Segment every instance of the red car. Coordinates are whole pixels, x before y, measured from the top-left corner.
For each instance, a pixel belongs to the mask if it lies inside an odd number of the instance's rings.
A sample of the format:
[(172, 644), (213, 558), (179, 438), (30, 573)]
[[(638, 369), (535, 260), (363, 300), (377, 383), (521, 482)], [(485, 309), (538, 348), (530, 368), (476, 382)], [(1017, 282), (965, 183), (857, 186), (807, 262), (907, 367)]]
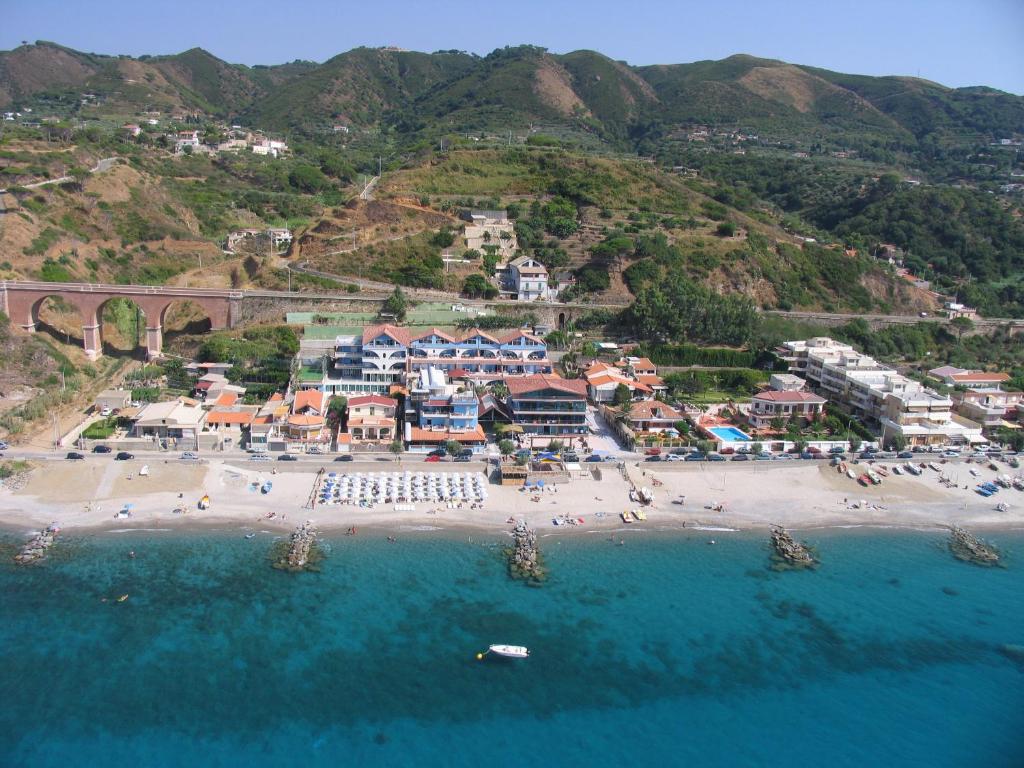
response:
[(650, 456), (655, 456), (661, 453), (661, 448), (650, 448), (645, 451), (645, 455)]
[(439, 462), (441, 461), (441, 457), (437, 455), (430, 455), (426, 457), (425, 461), (428, 462)]

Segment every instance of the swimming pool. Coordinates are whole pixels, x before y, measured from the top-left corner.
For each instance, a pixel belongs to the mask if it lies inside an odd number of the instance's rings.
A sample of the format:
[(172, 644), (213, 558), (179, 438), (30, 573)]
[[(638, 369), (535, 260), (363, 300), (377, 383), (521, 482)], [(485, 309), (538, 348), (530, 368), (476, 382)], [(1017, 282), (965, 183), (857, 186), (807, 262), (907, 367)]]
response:
[(741, 441), (750, 441), (752, 438), (737, 428), (730, 426), (726, 427), (713, 427), (708, 430), (710, 432), (722, 441), (728, 441), (732, 442)]

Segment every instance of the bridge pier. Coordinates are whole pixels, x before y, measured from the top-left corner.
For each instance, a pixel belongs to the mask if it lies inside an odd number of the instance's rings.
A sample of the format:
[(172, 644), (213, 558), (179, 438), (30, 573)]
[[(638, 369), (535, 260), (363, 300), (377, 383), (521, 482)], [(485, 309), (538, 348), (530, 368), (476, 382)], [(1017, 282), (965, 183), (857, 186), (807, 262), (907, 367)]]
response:
[(147, 360), (154, 360), (162, 356), (162, 326), (158, 324), (151, 327), (147, 322), (146, 334)]
[(86, 356), (90, 361), (94, 361), (102, 356), (101, 324), (94, 319), (94, 324), (82, 324), (83, 340), (83, 344)]

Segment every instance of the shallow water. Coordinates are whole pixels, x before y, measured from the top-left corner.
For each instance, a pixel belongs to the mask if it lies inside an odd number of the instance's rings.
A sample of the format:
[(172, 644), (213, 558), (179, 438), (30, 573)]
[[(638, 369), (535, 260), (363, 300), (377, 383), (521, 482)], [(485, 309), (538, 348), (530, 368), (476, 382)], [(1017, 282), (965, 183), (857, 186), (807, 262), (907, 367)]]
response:
[[(0, 564), (0, 687), (0, 764), (33, 766), (364, 765), (647, 765), (764, 766), (804, 762), (843, 766), (1024, 766), (1024, 664), (1001, 653), (1002, 643), (1024, 644), (1024, 534), (991, 535), (1008, 554), (1007, 569), (982, 569), (954, 561), (939, 534), (856, 531), (807, 533), (825, 564), (815, 573), (771, 573), (764, 537), (731, 533), (632, 533), (617, 547), (601, 535), (544, 538), (542, 543), (553, 578), (539, 590), (508, 581), (500, 554), (501, 539), (400, 532), (398, 544), (367, 536), (334, 538), (320, 573), (289, 575), (269, 568), (270, 536), (245, 541), (239, 533), (129, 533), (61, 539), (48, 563), (27, 569)], [(492, 642), (526, 644), (534, 655), (523, 663), (473, 656)]]

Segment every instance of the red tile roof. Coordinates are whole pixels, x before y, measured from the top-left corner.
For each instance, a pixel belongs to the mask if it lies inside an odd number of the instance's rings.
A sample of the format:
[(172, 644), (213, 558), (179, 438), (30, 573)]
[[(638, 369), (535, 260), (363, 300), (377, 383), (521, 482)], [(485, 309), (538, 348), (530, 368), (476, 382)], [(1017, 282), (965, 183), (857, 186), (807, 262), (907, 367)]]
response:
[(965, 373), (953, 374), (949, 377), (955, 382), (974, 383), (987, 382), (991, 382), (995, 383), (1008, 381), (1010, 377), (1007, 373), (997, 373), (973, 372), (971, 373)]
[(550, 388), (567, 393), (586, 397), (587, 389), (587, 381), (580, 379), (563, 379), (551, 374), (535, 374), (518, 378), (509, 378), (505, 382), (511, 395), (518, 395)]
[(253, 413), (249, 411), (221, 410), (211, 410), (207, 415), (206, 420), (208, 424), (221, 424), (226, 425), (230, 424), (245, 425), (253, 423)]
[(410, 340), (410, 329), (388, 324), (383, 325), (364, 327), (362, 338), (363, 343), (366, 344), (383, 334), (388, 335), (397, 342), (408, 347)]
[(781, 391), (772, 390), (755, 394), (753, 399), (771, 402), (790, 403), (800, 403), (823, 404), (827, 402), (825, 398), (819, 396), (809, 392), (789, 390)]
[(311, 407), (323, 413), (324, 405), (325, 393), (315, 389), (308, 390), (301, 390), (296, 393), (292, 406), (292, 412), (295, 413), (305, 408)]
[(654, 400), (647, 400), (634, 403), (630, 406), (629, 413), (630, 419), (635, 420), (663, 419), (675, 421), (682, 420), (686, 417), (667, 404)]
[(455, 342), (457, 338), (435, 327), (417, 336), (412, 337), (409, 341), (421, 340), (433, 335), (435, 335), (450, 342)]
[(223, 407), (233, 406), (238, 399), (237, 393), (230, 391), (225, 391), (220, 394), (213, 404), (214, 406)]
[(379, 395), (366, 395), (353, 397), (348, 399), (347, 404), (349, 408), (367, 405), (379, 405), (388, 407), (397, 408), (397, 400)]
[(411, 428), (411, 441), (416, 442), (442, 443), (450, 440), (454, 440), (465, 443), (477, 443), (486, 441), (486, 436), (482, 427), (478, 425), (475, 430), (460, 432), (431, 430), (413, 426)]

